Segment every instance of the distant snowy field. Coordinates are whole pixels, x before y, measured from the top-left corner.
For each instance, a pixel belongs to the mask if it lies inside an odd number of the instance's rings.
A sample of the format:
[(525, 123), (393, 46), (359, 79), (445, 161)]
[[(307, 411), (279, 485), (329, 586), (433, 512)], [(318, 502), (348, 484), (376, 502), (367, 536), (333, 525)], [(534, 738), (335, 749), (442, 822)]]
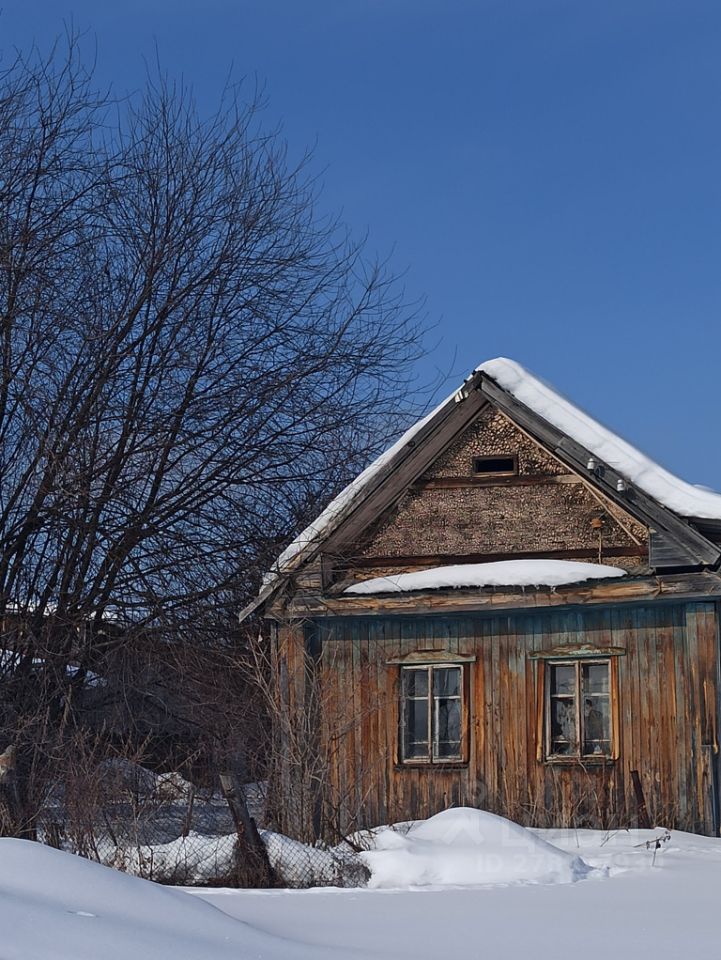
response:
[(721, 953), (717, 903), (721, 886), (721, 840), (659, 830), (609, 833), (598, 831), (528, 831), (494, 816), (471, 810), (451, 810), (418, 824), (380, 829), (364, 858), (372, 873), (369, 888), (260, 891), (166, 888), (38, 844), (9, 839), (0, 839), (0, 957), (4, 960), (127, 960), (153, 956), (154, 960), (401, 960), (439, 960), (444, 957), (493, 958), (497, 960), (552, 960), (575, 955), (587, 960), (680, 960), (717, 960)]

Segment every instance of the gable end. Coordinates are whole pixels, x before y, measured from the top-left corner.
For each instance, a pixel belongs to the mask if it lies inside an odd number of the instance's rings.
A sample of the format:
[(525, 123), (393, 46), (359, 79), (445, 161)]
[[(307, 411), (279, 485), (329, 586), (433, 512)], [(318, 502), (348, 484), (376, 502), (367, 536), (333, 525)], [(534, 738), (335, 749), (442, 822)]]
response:
[[(601, 464), (593, 471), (588, 471), (588, 464), (596, 459), (589, 450), (550, 424), (519, 401), (486, 374), (481, 372), (478, 388), (512, 419), (535, 436), (557, 456), (574, 470), (587, 472), (592, 483), (609, 499), (647, 525), (652, 532), (660, 536), (665, 549), (655, 551), (654, 557), (659, 569), (685, 567), (715, 566), (721, 558), (721, 550), (687, 522), (636, 487), (626, 482), (616, 471)], [(618, 490), (619, 482), (623, 489)]]

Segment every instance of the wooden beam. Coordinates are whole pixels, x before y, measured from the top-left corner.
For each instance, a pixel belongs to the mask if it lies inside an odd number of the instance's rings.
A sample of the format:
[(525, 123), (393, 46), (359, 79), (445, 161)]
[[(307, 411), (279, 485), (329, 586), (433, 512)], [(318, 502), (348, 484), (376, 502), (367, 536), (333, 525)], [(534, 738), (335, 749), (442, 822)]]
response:
[(574, 473), (555, 475), (535, 475), (492, 477), (442, 477), (417, 481), (413, 484), (413, 488), (419, 490), (450, 489), (463, 489), (481, 487), (520, 487), (565, 484), (580, 484), (585, 481)]
[[(444, 566), (454, 564), (469, 564), (493, 562), (521, 559), (559, 559), (580, 560), (587, 559), (598, 561), (598, 547), (557, 550), (486, 553), (451, 554), (397, 555), (368, 556), (355, 558), (346, 558), (344, 562), (338, 562), (334, 565), (338, 571), (355, 569), (362, 570), (379, 568), (422, 567)], [(603, 547), (603, 558), (630, 557), (646, 558), (648, 551), (644, 545), (630, 544), (626, 546)]]
[(492, 613), (501, 610), (518, 610), (685, 599), (700, 599), (709, 600), (721, 598), (721, 576), (707, 572), (635, 578), (622, 578), (563, 587), (534, 589), (508, 588), (469, 588), (375, 595), (308, 596), (297, 594), (285, 603), (280, 599), (267, 610), (268, 618), (282, 620), (301, 620), (334, 617), (393, 615)]

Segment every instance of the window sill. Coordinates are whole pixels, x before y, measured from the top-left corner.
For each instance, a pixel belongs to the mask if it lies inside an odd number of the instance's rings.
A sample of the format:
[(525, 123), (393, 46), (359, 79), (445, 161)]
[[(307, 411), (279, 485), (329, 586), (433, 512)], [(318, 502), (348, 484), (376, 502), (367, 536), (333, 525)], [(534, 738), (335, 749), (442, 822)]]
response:
[(554, 757), (552, 756), (543, 758), (542, 762), (547, 765), (570, 766), (578, 767), (599, 766), (607, 766), (612, 765), (618, 762), (618, 757), (602, 756), (574, 757)]
[(439, 771), (463, 769), (467, 769), (469, 765), (469, 761), (456, 760), (451, 761), (438, 761), (434, 762), (424, 761), (412, 761), (396, 762), (393, 767), (397, 771), (424, 769), (423, 770)]

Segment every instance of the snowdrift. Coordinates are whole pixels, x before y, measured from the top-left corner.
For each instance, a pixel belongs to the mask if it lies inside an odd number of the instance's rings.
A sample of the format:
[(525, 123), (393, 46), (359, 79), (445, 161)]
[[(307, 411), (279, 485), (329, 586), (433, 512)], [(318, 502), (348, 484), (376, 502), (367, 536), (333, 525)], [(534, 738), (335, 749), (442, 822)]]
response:
[(382, 828), (375, 835), (373, 849), (359, 854), (372, 872), (368, 887), (398, 888), (433, 885), (476, 885), (526, 883), (570, 883), (587, 877), (593, 870), (582, 859), (558, 848), (511, 821), (484, 811), (468, 808), (454, 808), (412, 825), (405, 834), (391, 828)]
[(133, 960), (149, 956), (161, 960), (195, 960), (211, 957), (216, 960), (246, 960), (261, 957), (265, 960), (301, 960), (334, 955), (321, 948), (298, 944), (261, 932), (248, 924), (231, 918), (203, 901), (141, 879), (135, 878), (67, 853), (29, 841), (0, 838), (0, 920), (3, 960)]

